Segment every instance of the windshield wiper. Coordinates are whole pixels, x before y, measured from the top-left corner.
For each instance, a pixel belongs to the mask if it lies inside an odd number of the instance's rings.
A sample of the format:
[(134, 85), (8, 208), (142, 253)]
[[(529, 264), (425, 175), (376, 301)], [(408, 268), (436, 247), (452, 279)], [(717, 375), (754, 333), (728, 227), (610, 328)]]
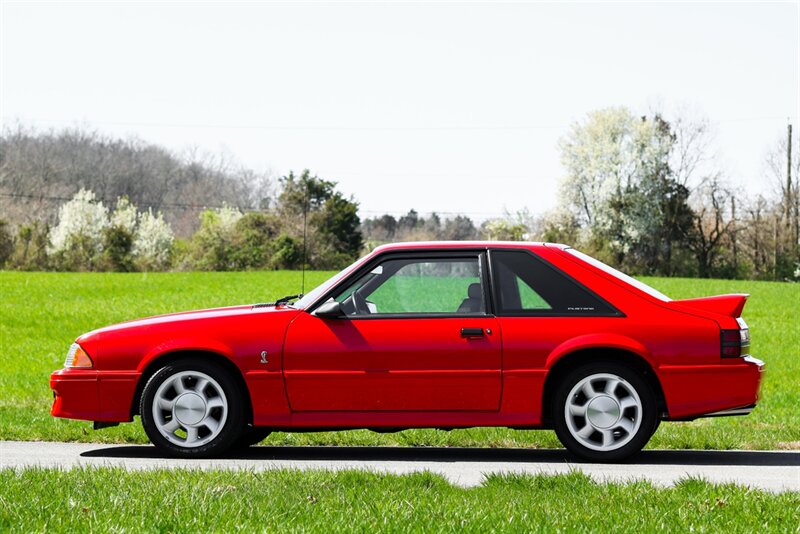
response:
[(288, 296), (285, 296), (279, 299), (275, 302), (275, 307), (279, 306), (283, 304), (288, 304), (290, 301), (302, 298), (304, 296), (301, 292), (301, 294), (292, 295)]
[(290, 301), (301, 298), (305, 295), (302, 294), (295, 295), (285, 296), (279, 299), (274, 302), (260, 303), (252, 305), (253, 308), (276, 307), (282, 305), (289, 304)]

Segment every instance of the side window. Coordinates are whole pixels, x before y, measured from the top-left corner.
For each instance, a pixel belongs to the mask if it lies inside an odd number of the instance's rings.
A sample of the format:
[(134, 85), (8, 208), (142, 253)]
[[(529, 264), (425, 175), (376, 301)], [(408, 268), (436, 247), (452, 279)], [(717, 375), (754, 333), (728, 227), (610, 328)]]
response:
[(470, 257), (391, 259), (385, 261), (334, 297), (340, 303), (345, 314), (353, 316), (381, 314), (485, 314), (479, 256)]
[(506, 315), (615, 315), (616, 311), (604, 301), (581, 286), (560, 271), (529, 253), (522, 251), (491, 251), (493, 274), (498, 295), (498, 313)]

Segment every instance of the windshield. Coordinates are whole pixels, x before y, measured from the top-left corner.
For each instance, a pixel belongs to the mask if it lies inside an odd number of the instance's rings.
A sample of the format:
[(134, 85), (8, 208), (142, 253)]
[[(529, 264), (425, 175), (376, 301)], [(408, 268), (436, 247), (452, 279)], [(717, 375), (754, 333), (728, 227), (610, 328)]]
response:
[(587, 263), (642, 291), (653, 297), (666, 302), (671, 301), (671, 299), (662, 293), (638, 280), (612, 267), (605, 264), (594, 258), (569, 247), (566, 251)]
[(299, 300), (293, 303), (292, 307), (300, 309), (305, 309), (330, 289), (342, 279), (353, 271), (366, 258), (361, 258), (329, 279), (306, 294)]

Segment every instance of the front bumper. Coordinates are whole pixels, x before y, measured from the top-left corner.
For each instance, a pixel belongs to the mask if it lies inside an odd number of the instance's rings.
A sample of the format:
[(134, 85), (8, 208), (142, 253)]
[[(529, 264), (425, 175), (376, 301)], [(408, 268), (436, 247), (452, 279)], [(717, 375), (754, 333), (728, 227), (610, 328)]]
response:
[(753, 357), (746, 357), (714, 365), (686, 366), (661, 366), (658, 371), (667, 405), (668, 419), (673, 420), (689, 420), (700, 417), (711, 416), (744, 415), (743, 410), (751, 411), (758, 399), (759, 390), (765, 367), (764, 362)]
[(91, 369), (68, 368), (56, 371), (50, 375), (50, 386), (54, 393), (54, 401), (51, 411), (51, 415), (62, 418), (110, 422), (123, 422), (132, 420), (132, 404), (140, 374), (136, 372), (114, 371), (99, 371)]

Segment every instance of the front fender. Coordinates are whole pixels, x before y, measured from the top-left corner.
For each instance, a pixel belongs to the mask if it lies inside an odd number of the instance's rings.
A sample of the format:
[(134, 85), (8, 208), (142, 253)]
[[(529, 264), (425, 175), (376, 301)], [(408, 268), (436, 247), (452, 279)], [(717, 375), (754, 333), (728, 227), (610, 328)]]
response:
[(168, 340), (149, 349), (139, 363), (137, 370), (141, 374), (152, 361), (161, 356), (169, 353), (180, 352), (198, 351), (215, 353), (225, 357), (233, 362), (234, 358), (234, 350), (226, 344), (218, 340), (212, 339), (182, 338)]

